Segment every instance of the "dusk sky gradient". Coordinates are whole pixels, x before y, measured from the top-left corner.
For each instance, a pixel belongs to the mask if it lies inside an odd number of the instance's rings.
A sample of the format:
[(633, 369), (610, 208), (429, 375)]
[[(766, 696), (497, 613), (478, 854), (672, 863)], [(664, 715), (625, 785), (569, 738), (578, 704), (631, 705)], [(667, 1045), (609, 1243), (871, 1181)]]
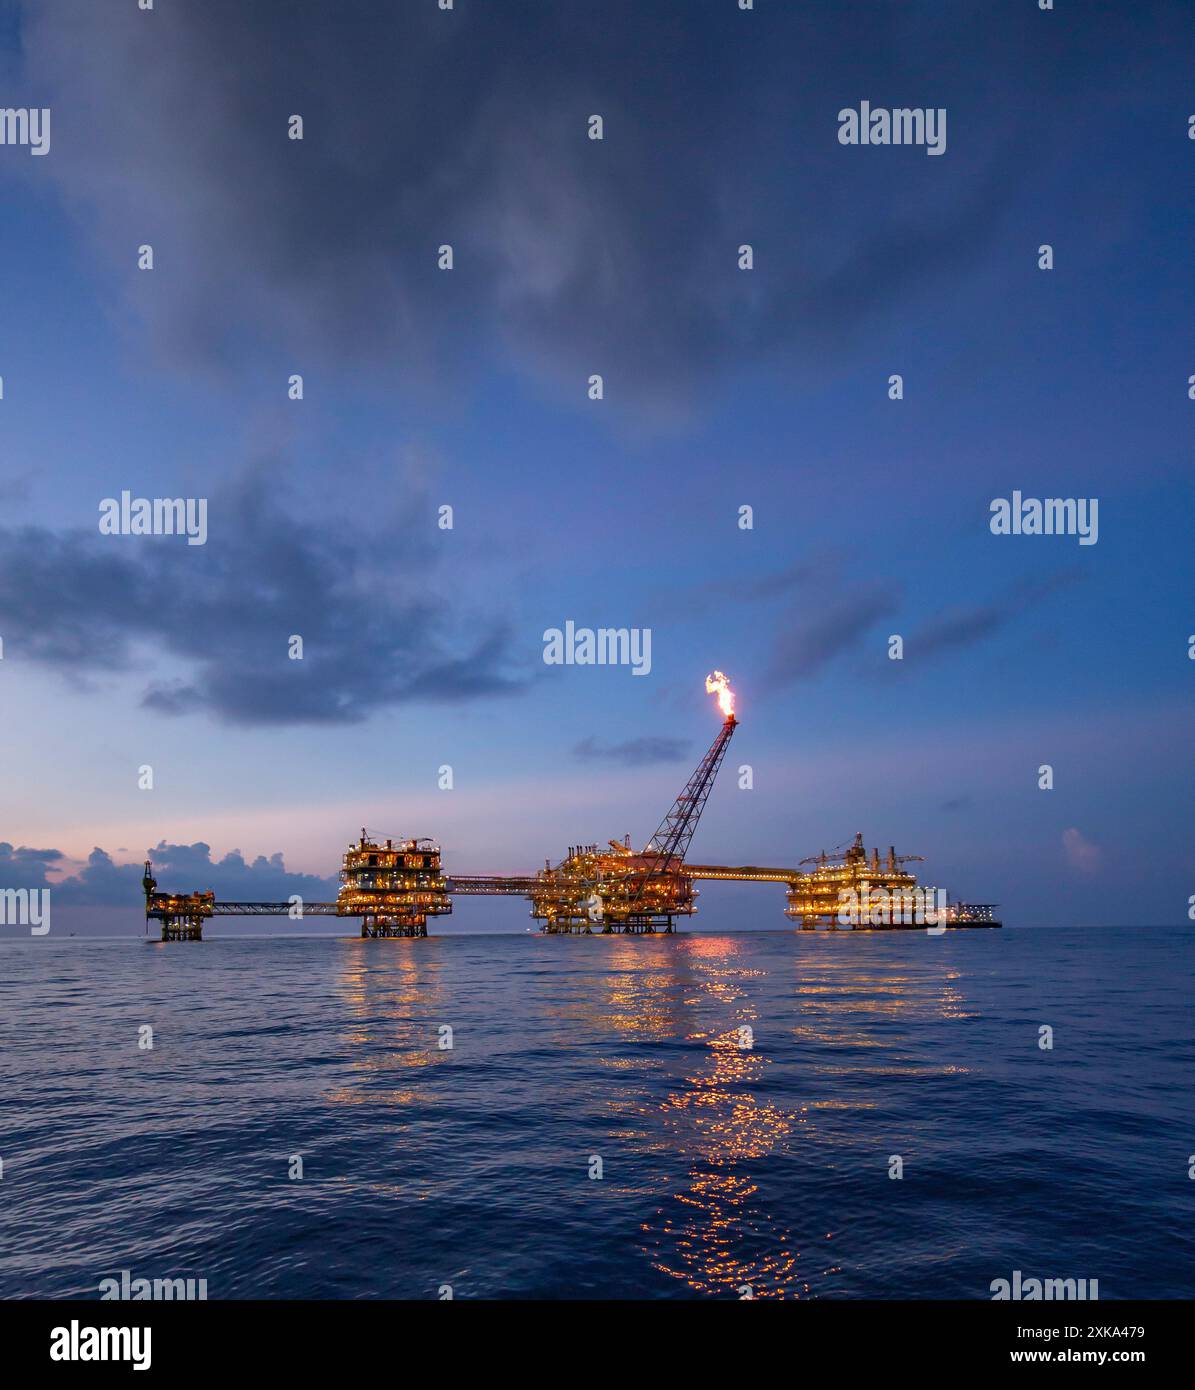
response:
[[(148, 14), (127, 0), (0, 1), (1, 105), (52, 109), (51, 153), (0, 146), (4, 344), (0, 366), (0, 691), (4, 764), (0, 872), (5, 886), (55, 884), (55, 922), (140, 930), (140, 861), (159, 842), (262, 862), (209, 868), (203, 851), (162, 850), (162, 886), (266, 898), (327, 888), (358, 828), (439, 839), (447, 873), (530, 872), (574, 842), (649, 836), (719, 726), (705, 673), (729, 672), (742, 719), (690, 853), (701, 862), (788, 864), (853, 837), (927, 857), (918, 873), (964, 899), (998, 902), (1009, 926), (1185, 922), (1195, 882), (1192, 497), (1195, 157), (1195, 11), (1189, 3), (980, 4), (586, 3), (344, 3), (163, 0)], [(98, 503), (121, 493), (208, 498), (208, 543), (99, 535)], [(837, 112), (860, 103), (947, 109), (947, 153), (839, 145)], [(651, 627), (652, 670), (544, 666), (543, 631), (571, 619), (580, 626)], [(1017, 490), (1031, 497), (1098, 497), (1100, 538), (992, 536), (988, 504)], [(706, 888), (693, 927), (785, 926), (779, 887)], [(462, 902), (436, 931), (527, 926), (526, 903)], [(305, 661), (287, 660), (289, 634), (304, 635)], [(587, 399), (589, 374), (604, 375), (605, 400)], [(589, 114), (603, 114), (605, 139), (586, 138)]]

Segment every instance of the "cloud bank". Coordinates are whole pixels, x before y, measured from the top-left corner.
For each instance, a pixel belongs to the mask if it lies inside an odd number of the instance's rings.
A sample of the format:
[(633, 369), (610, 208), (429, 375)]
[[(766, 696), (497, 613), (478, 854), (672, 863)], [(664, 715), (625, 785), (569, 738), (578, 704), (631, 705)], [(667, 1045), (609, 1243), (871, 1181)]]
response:
[[(329, 901), (336, 897), (338, 881), (335, 876), (323, 877), (287, 871), (281, 852), (247, 861), (239, 850), (231, 851), (218, 860), (212, 860), (210, 846), (202, 841), (187, 845), (160, 842), (145, 853), (162, 888), (184, 891), (215, 889), (218, 898), (233, 900), (284, 901), (295, 893), (309, 901)], [(70, 861), (59, 849), (34, 849), (0, 842), (0, 886), (15, 888), (50, 888), (54, 904), (73, 907), (130, 906), (142, 901), (143, 863), (117, 864), (103, 848), (95, 847), (82, 869), (69, 874)]]

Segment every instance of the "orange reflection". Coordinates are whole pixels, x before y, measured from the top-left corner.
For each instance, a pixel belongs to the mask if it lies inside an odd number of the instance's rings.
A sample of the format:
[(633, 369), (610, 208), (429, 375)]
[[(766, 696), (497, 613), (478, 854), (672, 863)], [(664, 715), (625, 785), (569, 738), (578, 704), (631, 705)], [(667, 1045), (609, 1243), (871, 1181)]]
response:
[[(337, 943), (345, 951), (337, 986), (356, 1024), (345, 1036), (350, 1077), (347, 1083), (327, 1093), (330, 1101), (343, 1104), (384, 1103), (402, 1107), (426, 1096), (414, 1083), (416, 1074), (426, 1067), (451, 1061), (452, 1052), (438, 1049), (435, 1028), (427, 1019), (435, 1017), (435, 1005), (442, 1000), (441, 963), (426, 939), (395, 938), (369, 941), (354, 938)], [(392, 1079), (406, 1084), (386, 1085)]]
[[(657, 1219), (644, 1225), (644, 1251), (655, 1267), (699, 1293), (753, 1298), (796, 1297), (812, 1293), (841, 1269), (827, 1248), (840, 1232), (819, 1231), (803, 1254), (789, 1227), (766, 1204), (748, 1166), (765, 1159), (785, 1163), (796, 1159), (834, 1165), (843, 1141), (830, 1116), (834, 1111), (870, 1111), (873, 1100), (837, 1097), (841, 1076), (943, 1075), (963, 1070), (950, 1059), (928, 1064), (910, 1059), (860, 1066), (869, 1050), (883, 1048), (891, 1058), (892, 1036), (879, 1031), (895, 1019), (969, 1018), (957, 971), (938, 959), (913, 968), (885, 957), (859, 957), (858, 942), (813, 941), (812, 934), (800, 938), (793, 955), (795, 1018), (786, 1030), (808, 1057), (809, 1102), (787, 1106), (758, 1094), (773, 1059), (766, 1034), (745, 1036), (739, 1030), (757, 1023), (750, 985), (768, 972), (745, 967), (742, 939), (692, 936), (676, 942), (696, 985), (688, 1002), (706, 1011), (711, 1002), (731, 1026), (687, 1033), (685, 1040), (703, 1045), (702, 1057), (644, 1125), (655, 1151), (683, 1155), (688, 1167), (688, 1182), (665, 1199)], [(826, 1058), (826, 1046), (842, 1050), (842, 1063)], [(877, 1151), (887, 1152), (885, 1136), (876, 1133)]]
[(730, 1012), (732, 1027), (721, 1031), (687, 1031), (684, 1040), (703, 1046), (699, 1065), (668, 1095), (648, 1124), (654, 1150), (683, 1154), (690, 1170), (685, 1186), (669, 1195), (656, 1221), (644, 1226), (644, 1250), (654, 1266), (699, 1293), (763, 1297), (796, 1291), (798, 1255), (788, 1230), (760, 1203), (758, 1185), (738, 1167), (746, 1161), (764, 1159), (783, 1145), (802, 1116), (756, 1096), (754, 1089), (770, 1062), (753, 1037), (759, 1014), (750, 1002), (749, 985), (767, 972), (740, 964), (742, 944), (732, 937), (691, 937), (676, 943), (674, 955), (688, 966), (694, 989), (690, 1004)]

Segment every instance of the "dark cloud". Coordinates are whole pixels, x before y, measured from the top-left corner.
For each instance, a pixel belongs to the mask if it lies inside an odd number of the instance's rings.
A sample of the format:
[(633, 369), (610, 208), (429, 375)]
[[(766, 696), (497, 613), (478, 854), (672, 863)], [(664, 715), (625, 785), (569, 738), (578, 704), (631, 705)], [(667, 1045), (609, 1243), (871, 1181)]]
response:
[[(738, 582), (727, 596), (736, 603), (742, 600), (766, 601), (773, 598), (785, 596), (800, 587), (818, 579), (828, 563), (835, 563), (829, 556), (823, 554), (816, 557), (795, 562), (780, 572)], [(725, 595), (727, 587), (723, 580), (721, 590)]]
[(764, 602), (789, 595), (803, 586), (819, 579), (827, 567), (834, 568), (839, 557), (831, 555), (799, 560), (779, 571), (755, 577), (737, 577), (730, 583), (724, 575), (682, 588), (664, 590), (656, 599), (656, 611), (663, 620), (677, 620), (708, 615), (711, 611), (731, 605), (738, 607), (750, 602)]
[(619, 743), (605, 744), (592, 737), (586, 738), (575, 745), (573, 751), (575, 756), (584, 761), (611, 762), (629, 766), (641, 766), (657, 763), (677, 761), (684, 757), (690, 748), (690, 743), (686, 740), (662, 736), (644, 736)]
[(1082, 579), (1082, 571), (1071, 568), (1047, 576), (1018, 582), (1010, 587), (997, 599), (986, 605), (949, 608), (932, 617), (910, 635), (905, 645), (905, 659), (917, 661), (973, 645), (997, 633), (1016, 619), (1039, 605), (1054, 593)]
[[(84, 867), (76, 874), (61, 880), (53, 889), (53, 899), (56, 904), (91, 907), (112, 905), (127, 906), (137, 903), (142, 891), (141, 880), (143, 870), (141, 865), (117, 865), (102, 848), (94, 847)], [(190, 891), (195, 885), (187, 884), (184, 891)], [(175, 884), (164, 885), (174, 889)]]
[(875, 661), (869, 661), (864, 649), (881, 620), (897, 617), (903, 602), (903, 589), (886, 580), (863, 583), (853, 577), (849, 556), (830, 547), (772, 573), (727, 583), (723, 578), (669, 593), (662, 601), (669, 616), (693, 617), (730, 604), (776, 605), (775, 632), (763, 682), (777, 689), (818, 675), (833, 661), (852, 652), (860, 653), (863, 674), (883, 668), (886, 675), (906, 676), (918, 668), (918, 662), (982, 642), (1085, 576), (1078, 566), (1017, 581), (990, 603), (939, 610), (906, 636), (904, 663), (889, 663), (885, 650), (873, 646)]
[[(848, 577), (841, 558), (828, 553), (815, 565), (798, 564), (772, 577), (744, 587), (745, 596), (763, 600), (799, 590), (790, 612), (777, 621), (780, 632), (774, 644), (766, 678), (777, 688), (815, 675), (840, 655), (862, 648), (881, 619), (894, 618), (900, 609), (901, 589), (886, 583), (857, 584)], [(920, 662), (986, 641), (1084, 576), (1081, 570), (1073, 567), (1012, 583), (1000, 596), (986, 604), (943, 609), (929, 617), (905, 639), (905, 662), (889, 663), (885, 653), (863, 667), (874, 671), (879, 662), (887, 674), (907, 675), (916, 670)]]
[(900, 594), (896, 586), (880, 582), (861, 584), (853, 578), (849, 555), (840, 550), (824, 547), (774, 572), (729, 582), (723, 577), (665, 595), (661, 600), (662, 611), (671, 618), (705, 616), (724, 606), (775, 605), (775, 632), (762, 683), (777, 689), (818, 674), (833, 659), (859, 646), (877, 622), (896, 613)]
[(51, 886), (52, 882), (47, 872), (50, 867), (58, 864), (64, 857), (61, 851), (54, 849), (36, 849), (25, 847), (14, 847), (10, 842), (0, 842), (0, 886), (16, 888), (38, 888)]
[(1008, 621), (1010, 613), (996, 605), (952, 609), (936, 615), (910, 637), (906, 655), (921, 658), (932, 656), (955, 648), (969, 646), (991, 635)]
[[(435, 533), (429, 520), (421, 525), (385, 521), (378, 530), (368, 515), (344, 523), (327, 514), (301, 524), (282, 506), (278, 476), (257, 468), (210, 500), (207, 544), (191, 547), (181, 537), (128, 537), (27, 528), (0, 534), (0, 615), (10, 660), (33, 660), (77, 679), (79, 674), (137, 670), (166, 658), (186, 668), (184, 675), (150, 679), (142, 697), (145, 707), (170, 716), (203, 711), (238, 724), (339, 723), (359, 721), (378, 708), (409, 701), (449, 702), (519, 693), (530, 679), (514, 671), (508, 630), (502, 617), (464, 618), (431, 582), (436, 563), (424, 537)], [(288, 659), (290, 635), (303, 638), (303, 659)], [(380, 581), (371, 556), (384, 554), (389, 572)]]
[(893, 591), (888, 585), (875, 584), (841, 589), (826, 595), (817, 590), (780, 623), (781, 631), (775, 641), (765, 678), (773, 687), (782, 687), (817, 675), (833, 659), (859, 645), (879, 621), (896, 613), (897, 605)]
[[(201, 841), (188, 845), (160, 842), (149, 853), (154, 875), (162, 886), (190, 891), (214, 889), (218, 898), (231, 900), (280, 901), (295, 893), (310, 901), (333, 900), (337, 894), (338, 881), (335, 875), (324, 877), (287, 871), (281, 852), (247, 861), (238, 849), (231, 851), (218, 860), (212, 860), (210, 846)], [(134, 865), (119, 870), (122, 874), (132, 868), (140, 891), (141, 865)], [(92, 861), (104, 852), (97, 850), (92, 854)], [(88, 870), (79, 876), (86, 884)]]
[[(609, 399), (667, 419), (695, 405), (712, 382), (755, 357), (799, 348), (814, 362), (829, 342), (855, 337), (884, 307), (981, 262), (1019, 183), (1040, 162), (1059, 123), (1048, 115), (1082, 73), (1106, 68), (1123, 44), (1157, 42), (1150, 24), (1110, 24), (1095, 43), (1020, 26), (979, 5), (950, 34), (963, 51), (945, 53), (940, 6), (903, 5), (899, 22), (879, 10), (835, 16), (818, 7), (767, 7), (769, 14), (748, 14), (723, 1), (682, 7), (613, 0), (598, 6), (514, 0), (455, 8), (354, 0), (211, 0), (144, 11), (81, 0), (25, 10), (26, 79), (54, 103), (54, 146), (47, 173), (87, 218), (162, 352), (189, 366), (236, 363), (249, 348), (285, 345), (289, 356), (343, 366), (369, 364), (425, 385), (495, 351), (577, 398), (590, 371), (606, 374)], [(951, 150), (943, 160), (900, 149), (882, 163), (837, 145), (837, 110), (881, 89), (906, 102), (933, 97), (951, 107)], [(1053, 75), (1061, 46), (1069, 80), (1017, 100), (1027, 52)], [(152, 276), (132, 270), (130, 249), (149, 240), (158, 258)], [(743, 239), (757, 246), (757, 271), (741, 274), (734, 260)], [(455, 246), (456, 269), (435, 268), (440, 244)], [(303, 115), (304, 140), (286, 139), (289, 115)], [(590, 114), (604, 117), (605, 140), (586, 138)], [(800, 178), (776, 152), (800, 149)]]

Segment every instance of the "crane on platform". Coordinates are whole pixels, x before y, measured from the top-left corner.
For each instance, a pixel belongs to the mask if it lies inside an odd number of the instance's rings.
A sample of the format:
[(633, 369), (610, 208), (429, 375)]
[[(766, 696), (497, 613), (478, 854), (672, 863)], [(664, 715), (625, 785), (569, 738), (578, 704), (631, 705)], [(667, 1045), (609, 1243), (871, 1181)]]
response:
[(684, 860), (735, 728), (734, 695), (724, 674), (718, 670), (706, 678), (706, 693), (717, 694), (724, 721), (718, 734), (642, 851), (632, 851), (629, 838), (608, 841), (608, 850), (593, 844), (571, 846), (561, 863), (544, 867), (532, 897), (532, 916), (544, 922), (544, 932), (638, 932), (672, 931), (675, 917), (690, 915), (695, 909), (692, 877), (686, 873)]
[[(723, 719), (719, 732), (641, 852), (632, 849), (630, 839), (570, 845), (564, 858), (532, 874), (444, 875), (438, 843), (423, 837), (385, 837), (367, 829), (347, 848), (335, 901), (310, 902), (295, 895), (286, 901), (218, 901), (213, 890), (184, 893), (162, 891), (147, 859), (143, 879), (146, 921), (160, 921), (163, 941), (202, 941), (204, 924), (214, 916), (359, 917), (362, 937), (426, 937), (428, 921), (452, 912), (454, 896), (520, 896), (531, 900), (531, 916), (542, 922), (545, 933), (671, 933), (675, 919), (695, 912), (696, 880), (780, 883), (788, 887), (786, 914), (806, 930), (837, 923), (843, 891), (862, 888), (909, 894), (917, 880), (901, 867), (924, 856), (887, 854), (886, 873), (880, 868), (879, 851), (873, 849), (870, 864), (861, 832), (849, 843), (800, 862), (815, 869), (687, 863), (687, 854), (737, 724), (734, 693), (722, 671), (706, 677), (706, 692), (717, 695)], [(998, 927), (992, 904), (952, 903), (946, 908), (949, 926)]]
[(737, 719), (732, 713), (726, 720), (710, 747), (648, 842), (642, 856), (645, 862), (642, 879), (667, 872), (683, 863), (731, 738), (737, 726)]

